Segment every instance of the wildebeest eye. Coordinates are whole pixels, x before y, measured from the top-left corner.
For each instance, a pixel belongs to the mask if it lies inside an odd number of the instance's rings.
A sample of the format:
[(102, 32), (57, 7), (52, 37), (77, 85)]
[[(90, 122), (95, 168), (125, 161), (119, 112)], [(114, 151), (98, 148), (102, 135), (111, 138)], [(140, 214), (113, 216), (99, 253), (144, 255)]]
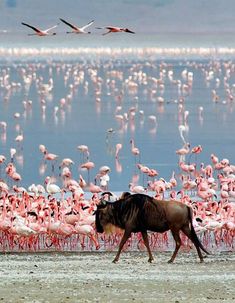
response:
[(103, 199), (102, 198), (99, 204), (97, 204), (97, 209), (101, 209), (105, 207), (106, 207), (107, 203), (107, 201)]

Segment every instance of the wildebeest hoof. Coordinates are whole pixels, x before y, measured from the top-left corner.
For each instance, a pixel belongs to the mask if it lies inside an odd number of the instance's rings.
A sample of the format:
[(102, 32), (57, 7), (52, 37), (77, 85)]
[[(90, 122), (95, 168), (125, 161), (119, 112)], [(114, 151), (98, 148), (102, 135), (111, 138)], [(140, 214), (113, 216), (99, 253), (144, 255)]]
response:
[(119, 261), (115, 259), (111, 262), (113, 263), (117, 263)]
[(173, 263), (173, 260), (170, 259), (167, 263), (170, 263), (168, 264)]
[(148, 262), (151, 263), (153, 262), (153, 259), (148, 259)]

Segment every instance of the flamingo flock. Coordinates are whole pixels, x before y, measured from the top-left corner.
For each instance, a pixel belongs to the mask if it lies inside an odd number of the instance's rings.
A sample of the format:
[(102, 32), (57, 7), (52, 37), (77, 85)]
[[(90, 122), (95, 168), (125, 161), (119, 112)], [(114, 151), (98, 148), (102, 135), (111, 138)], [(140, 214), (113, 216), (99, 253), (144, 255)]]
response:
[[(208, 158), (208, 147), (205, 141), (195, 144), (190, 118), (195, 115), (198, 126), (205, 124), (206, 116), (202, 102), (198, 104), (196, 113), (188, 105), (194, 86), (194, 71), (199, 69), (205, 86), (209, 91), (208, 97), (213, 107), (219, 106), (220, 111), (232, 113), (234, 105), (234, 86), (232, 78), (234, 67), (233, 62), (210, 62), (206, 64), (194, 62), (189, 62), (180, 72), (175, 70), (171, 63), (151, 61), (142, 63), (123, 60), (123, 65), (128, 64), (127, 70), (122, 70), (114, 52), (113, 58), (105, 61), (103, 66), (98, 60), (93, 62), (89, 60), (79, 63), (58, 61), (15, 63), (0, 70), (1, 103), (4, 110), (0, 114), (0, 250), (5, 251), (25, 250), (34, 251), (49, 249), (67, 250), (86, 249), (114, 249), (122, 233), (116, 229), (111, 235), (96, 235), (94, 222), (96, 206), (103, 198), (114, 201), (122, 194), (113, 187), (112, 178), (116, 174), (122, 176), (130, 173), (130, 179), (123, 191), (128, 190), (132, 193), (142, 193), (151, 195), (158, 199), (176, 199), (191, 206), (194, 212), (194, 226), (206, 247), (222, 249), (234, 249), (235, 224), (234, 220), (235, 204), (235, 163), (227, 157), (212, 152)], [(95, 160), (100, 150), (95, 151), (89, 143), (79, 140), (80, 130), (76, 130), (77, 140), (73, 147), (70, 140), (63, 142), (64, 153), (53, 144), (43, 141), (44, 136), (36, 135), (39, 128), (50, 136), (50, 141), (55, 140), (56, 126), (62, 125), (64, 130), (72, 115), (82, 104), (90, 94), (95, 115), (102, 118), (102, 110), (108, 108), (108, 112), (112, 119), (112, 125), (102, 131), (104, 139), (96, 138), (100, 145), (105, 146), (106, 161), (101, 163)], [(162, 177), (161, 165), (157, 165), (159, 154), (156, 150), (155, 162), (149, 161), (151, 154), (146, 155), (137, 132), (144, 129), (146, 141), (152, 137), (157, 137), (163, 116), (170, 113), (172, 118), (171, 122), (178, 148), (174, 148), (174, 142), (170, 145), (173, 170), (169, 166), (168, 177)], [(168, 234), (161, 235), (151, 234), (151, 245), (159, 250), (171, 246), (171, 240)], [(29, 144), (30, 126), (35, 117), (40, 122), (30, 146), (31, 159), (25, 153), (25, 147)], [(137, 234), (130, 240), (127, 248), (142, 247), (142, 243)], [(39, 178), (27, 184), (27, 175), (38, 167)], [(18, 104), (17, 111), (10, 111), (15, 96), (19, 100), (19, 94), (23, 100)], [(56, 95), (57, 87), (56, 76), (65, 89), (60, 95)], [(141, 98), (152, 108), (148, 111), (144, 110)], [(70, 157), (70, 149), (74, 149), (78, 156)], [(25, 163), (30, 162), (30, 172), (25, 170)], [(4, 113), (10, 114), (10, 119), (4, 120)], [(184, 239), (186, 248), (191, 245)], [(129, 159), (128, 164), (124, 162), (128, 154)], [(69, 128), (67, 139), (71, 137)], [(88, 123), (94, 125), (87, 117)], [(87, 126), (79, 125), (86, 130)]]
[[(45, 179), (45, 186), (32, 184), (26, 189), (18, 185), (9, 186), (6, 181), (0, 181), (0, 248), (4, 251), (24, 250), (35, 251), (53, 248), (60, 250), (70, 249), (74, 250), (78, 249), (99, 250), (102, 244), (105, 248), (113, 249), (117, 243), (123, 232), (116, 230), (110, 235), (97, 236), (95, 228), (95, 215), (96, 205), (103, 199), (113, 202), (119, 198), (116, 194), (107, 191), (107, 184), (102, 184), (110, 171), (109, 166), (102, 166), (96, 178), (101, 178), (101, 185), (97, 186), (91, 182), (88, 185), (81, 175), (79, 183), (72, 179), (70, 174), (65, 176), (63, 189), (53, 182), (53, 178), (48, 175)], [(211, 248), (216, 247), (220, 249), (234, 249), (235, 223), (234, 219), (235, 211), (235, 165), (230, 164), (229, 159), (220, 159), (213, 154), (211, 154), (211, 163), (206, 166), (201, 165), (197, 170), (197, 165), (193, 165), (194, 169), (184, 170), (179, 163), (180, 173), (176, 177), (174, 171), (169, 181), (162, 178), (157, 178), (158, 172), (154, 172), (148, 167), (138, 163), (137, 168), (147, 176), (147, 187), (132, 183), (128, 184), (131, 193), (140, 193), (152, 195), (157, 199), (172, 199), (176, 199), (192, 207), (194, 214), (194, 225), (197, 232), (206, 246)], [(163, 249), (171, 244), (168, 233), (163, 235), (151, 234), (152, 246)], [(12, 174), (16, 173), (13, 162), (6, 165), (6, 174), (13, 179)], [(138, 247), (142, 247), (138, 235), (131, 239), (128, 245), (133, 248), (134, 242)], [(65, 159), (62, 163), (65, 168), (72, 164), (71, 160)], [(85, 197), (90, 192), (90, 199)], [(15, 182), (20, 181), (16, 177)], [(186, 246), (191, 244), (186, 242)]]
[[(94, 23), (94, 19), (87, 24), (81, 27), (79, 27), (65, 20), (66, 19), (59, 18), (60, 21), (65, 24), (69, 27), (72, 28), (72, 31), (68, 31), (65, 33), (70, 34), (91, 34), (91, 32), (85, 30), (89, 27)], [(24, 22), (21, 23), (21, 24), (33, 30), (35, 32), (32, 34), (27, 34), (31, 36), (34, 35), (41, 36), (53, 36), (57, 34), (56, 32), (51, 32), (52, 29), (56, 28), (59, 24), (59, 23), (47, 29), (43, 30), (39, 28)], [(106, 35), (110, 33), (116, 33), (121, 32), (134, 34), (136, 33), (127, 28), (116, 27), (114, 26), (108, 26), (104, 27), (95, 27), (98, 29), (105, 29), (109, 30), (101, 35)]]

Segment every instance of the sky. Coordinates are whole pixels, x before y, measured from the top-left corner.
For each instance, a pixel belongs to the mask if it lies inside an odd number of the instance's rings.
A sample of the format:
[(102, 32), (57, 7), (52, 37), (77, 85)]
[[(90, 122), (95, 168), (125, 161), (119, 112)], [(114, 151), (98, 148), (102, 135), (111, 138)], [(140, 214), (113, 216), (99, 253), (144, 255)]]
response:
[(0, 0), (0, 30), (17, 31), (24, 31), (25, 29), (20, 23), (23, 21), (44, 28), (46, 28), (58, 23), (60, 17), (65, 19), (79, 26), (84, 25), (94, 19), (95, 21), (94, 26), (106, 26), (110, 25), (122, 27), (127, 27), (137, 32), (144, 33), (161, 33), (186, 32), (207, 33), (209, 32), (221, 34), (225, 32), (235, 32), (235, 0)]

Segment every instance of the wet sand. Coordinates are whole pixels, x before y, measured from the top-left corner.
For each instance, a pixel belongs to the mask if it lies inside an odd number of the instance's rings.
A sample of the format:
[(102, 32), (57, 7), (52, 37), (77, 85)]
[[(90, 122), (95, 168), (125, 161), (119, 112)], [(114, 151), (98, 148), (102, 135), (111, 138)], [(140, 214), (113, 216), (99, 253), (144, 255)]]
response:
[(32, 303), (47, 302), (51, 303), (56, 302), (147, 302), (175, 302), (209, 302), (213, 303), (226, 302), (235, 302), (235, 253), (227, 252), (213, 254), (206, 258), (204, 263), (200, 264), (195, 251), (188, 253), (180, 252), (173, 265), (167, 263), (171, 253), (154, 252), (155, 258), (152, 264), (147, 263), (147, 254), (143, 252), (123, 252), (118, 264), (114, 264), (110, 261), (114, 258), (115, 252), (106, 253), (102, 252), (90, 253), (36, 253), (0, 254), (0, 302), (28, 302)]

